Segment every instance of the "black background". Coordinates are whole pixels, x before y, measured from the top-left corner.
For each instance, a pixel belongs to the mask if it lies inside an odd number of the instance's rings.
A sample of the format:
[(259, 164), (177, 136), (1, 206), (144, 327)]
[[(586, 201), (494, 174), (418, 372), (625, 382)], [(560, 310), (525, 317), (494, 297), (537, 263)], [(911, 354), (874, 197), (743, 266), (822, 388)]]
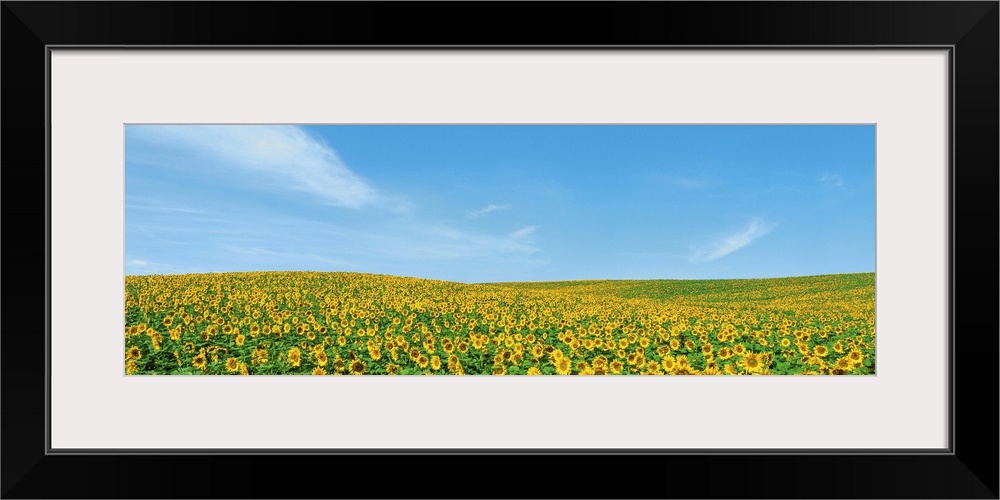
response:
[[(314, 498), (368, 497), (761, 498), (998, 498), (998, 369), (997, 276), (998, 234), (998, 45), (998, 2), (714, 2), (516, 3), (134, 2), (2, 2), (2, 138), (4, 261), (8, 266), (0, 338), (2, 377), (2, 491), (3, 498)], [(808, 455), (421, 454), (303, 455), (159, 454), (78, 456), (45, 454), (45, 331), (47, 270), (45, 148), (46, 45), (252, 45), (689, 45), (872, 46), (954, 45), (954, 167), (952, 171), (952, 292), (955, 426), (954, 454), (904, 455), (838, 454)], [(868, 408), (841, 406), (810, 414), (790, 403), (788, 413), (815, 419), (819, 430), (827, 418), (876, 418)], [(574, 414), (568, 410), (529, 416), (555, 425)], [(225, 417), (191, 410), (191, 418), (203, 419), (224, 430)], [(122, 415), (126, 418), (151, 418), (151, 425), (168, 425), (154, 416)], [(290, 411), (287, 424), (293, 433), (300, 415)], [(508, 410), (512, 419), (529, 418), (515, 409)], [(629, 412), (642, 409), (622, 408), (623, 423)], [(364, 412), (363, 401), (352, 407)]]

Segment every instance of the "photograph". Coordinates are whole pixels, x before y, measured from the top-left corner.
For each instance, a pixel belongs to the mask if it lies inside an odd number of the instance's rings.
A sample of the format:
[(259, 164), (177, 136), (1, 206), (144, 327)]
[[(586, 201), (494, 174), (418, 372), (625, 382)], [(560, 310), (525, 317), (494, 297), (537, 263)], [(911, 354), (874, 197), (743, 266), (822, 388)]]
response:
[(125, 325), (122, 367), (130, 375), (876, 375), (875, 125), (548, 125), (371, 125), (125, 124), (124, 129)]
[[(9, 275), (4, 325), (1, 498), (477, 498), (1000, 498), (995, 396), (998, 366), (996, 324), (977, 304), (996, 298), (1000, 2), (579, 2), (564, 10), (484, 2), (86, 2), (2, 0), (3, 126), (8, 269), (33, 271), (37, 279)], [(600, 475), (516, 481), (565, 466)]]

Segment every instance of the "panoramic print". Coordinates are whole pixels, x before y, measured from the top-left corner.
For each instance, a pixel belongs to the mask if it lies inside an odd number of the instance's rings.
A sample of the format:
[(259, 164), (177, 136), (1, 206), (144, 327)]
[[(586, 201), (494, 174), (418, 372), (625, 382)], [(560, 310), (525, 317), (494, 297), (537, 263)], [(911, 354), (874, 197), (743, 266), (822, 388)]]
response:
[(875, 375), (875, 126), (869, 125), (573, 125), (125, 125), (124, 244), (124, 375)]

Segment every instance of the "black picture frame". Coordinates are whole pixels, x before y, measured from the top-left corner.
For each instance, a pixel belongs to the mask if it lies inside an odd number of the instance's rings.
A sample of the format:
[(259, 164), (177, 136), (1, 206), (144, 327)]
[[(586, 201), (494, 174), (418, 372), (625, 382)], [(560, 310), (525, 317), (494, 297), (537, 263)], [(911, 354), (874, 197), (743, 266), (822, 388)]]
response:
[[(8, 237), (1, 250), (9, 268), (0, 342), (2, 376), (2, 497), (7, 498), (125, 498), (460, 497), (914, 498), (998, 498), (997, 322), (991, 312), (997, 303), (998, 131), (999, 2), (700, 2), (530, 3), (122, 2), (3, 2), (2, 7), (2, 148), (4, 215)], [(48, 53), (52, 46), (84, 48), (120, 46), (199, 47), (360, 46), (557, 47), (781, 47), (807, 49), (823, 47), (950, 47), (952, 79), (951, 257), (952, 445), (946, 454), (730, 454), (698, 453), (681, 455), (548, 453), (538, 454), (489, 452), (331, 455), (301, 454), (128, 454), (62, 455), (48, 453), (46, 377), (49, 253), (47, 181)], [(563, 464), (580, 472), (565, 477)]]

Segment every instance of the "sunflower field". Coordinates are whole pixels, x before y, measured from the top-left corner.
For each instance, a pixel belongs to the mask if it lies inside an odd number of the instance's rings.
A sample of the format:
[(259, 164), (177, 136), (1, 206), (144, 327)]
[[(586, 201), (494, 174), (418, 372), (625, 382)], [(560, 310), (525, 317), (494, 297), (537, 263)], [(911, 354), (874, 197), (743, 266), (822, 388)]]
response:
[(298, 272), (250, 272), (213, 274), (126, 276), (124, 366), (125, 374), (252, 375), (313, 374), (415, 375), (419, 374), (570, 375), (598, 374), (695, 375), (875, 374), (875, 273), (829, 275), (773, 279), (600, 281), (468, 284), (370, 274)]

